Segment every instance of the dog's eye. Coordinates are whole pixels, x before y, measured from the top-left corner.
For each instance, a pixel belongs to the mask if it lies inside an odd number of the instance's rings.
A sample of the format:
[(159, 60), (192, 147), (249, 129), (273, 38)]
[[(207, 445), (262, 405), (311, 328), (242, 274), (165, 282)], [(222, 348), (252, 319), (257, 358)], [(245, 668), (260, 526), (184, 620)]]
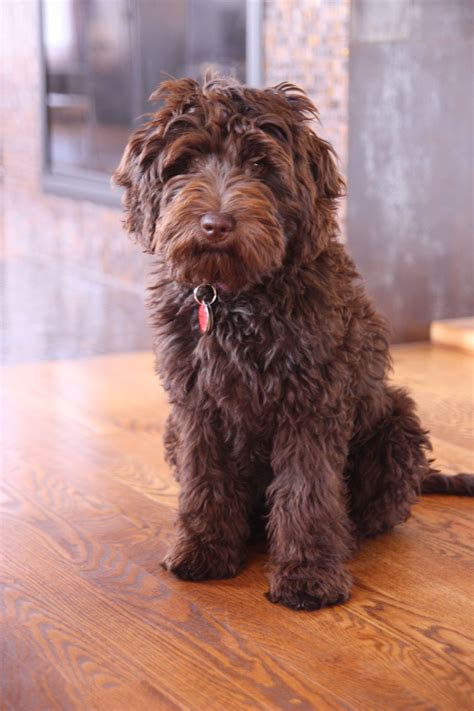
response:
[(165, 184), (168, 181), (173, 178), (182, 175), (187, 172), (188, 161), (185, 157), (172, 163), (168, 165), (163, 169), (162, 174), (162, 180)]
[(264, 161), (263, 157), (256, 157), (258, 158), (253, 158), (250, 163), (252, 168), (258, 169), (262, 169), (264, 166)]
[(177, 166), (171, 166), (167, 168), (163, 171), (162, 178), (163, 182), (168, 182), (171, 178), (176, 177), (182, 173), (182, 172), (179, 165), (175, 165)]

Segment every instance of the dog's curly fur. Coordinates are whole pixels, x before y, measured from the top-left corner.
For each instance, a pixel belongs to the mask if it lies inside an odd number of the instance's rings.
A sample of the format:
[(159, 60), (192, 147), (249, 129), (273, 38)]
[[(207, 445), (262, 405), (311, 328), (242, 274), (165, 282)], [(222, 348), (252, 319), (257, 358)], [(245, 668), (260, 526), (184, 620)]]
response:
[[(167, 453), (181, 486), (177, 539), (164, 565), (183, 580), (234, 577), (245, 563), (246, 546), (254, 528), (265, 520), (273, 569), (268, 598), (293, 608), (314, 609), (348, 600), (352, 580), (343, 566), (359, 539), (381, 533), (405, 520), (427, 476), (433, 489), (446, 490), (444, 478), (431, 469), (427, 454), (431, 444), (417, 417), (413, 401), (405, 391), (386, 383), (390, 364), (388, 327), (368, 299), (353, 263), (337, 237), (336, 202), (344, 188), (332, 149), (310, 127), (318, 112), (302, 90), (287, 83), (260, 91), (226, 79), (211, 79), (201, 87), (191, 79), (165, 81), (153, 98), (162, 101), (161, 109), (133, 134), (114, 179), (125, 188), (126, 229), (157, 259), (150, 299), (158, 372), (173, 404), (164, 439)], [(211, 283), (218, 289), (213, 333), (200, 335), (192, 288), (202, 283)], [(222, 211), (235, 219), (235, 227), (223, 241), (213, 241), (201, 226), (202, 215)]]

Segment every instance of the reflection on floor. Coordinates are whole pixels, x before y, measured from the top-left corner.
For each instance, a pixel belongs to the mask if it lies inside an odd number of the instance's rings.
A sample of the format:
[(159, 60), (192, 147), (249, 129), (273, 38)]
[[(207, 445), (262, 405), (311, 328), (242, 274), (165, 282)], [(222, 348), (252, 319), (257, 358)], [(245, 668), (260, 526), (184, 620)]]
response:
[(135, 291), (125, 285), (97, 283), (70, 271), (61, 271), (57, 266), (16, 257), (0, 260), (3, 308), (1, 340), (3, 363), (11, 363), (79, 357), (104, 353), (128, 351), (149, 348), (151, 340), (143, 304), (144, 296), (143, 290), (139, 288)]
[[(246, 569), (233, 580), (192, 583), (179, 582), (159, 566), (172, 535), (178, 489), (163, 458), (161, 435), (168, 406), (154, 373), (150, 352), (7, 366), (3, 370), (5, 402), (5, 485), (1, 511), (2, 566), (4, 570), (3, 699), (6, 709), (17, 711), (49, 710), (160, 711), (171, 709), (272, 709), (399, 711), (430, 709), (457, 710), (473, 708), (471, 654), (473, 645), (472, 576), (473, 500), (453, 497), (422, 497), (409, 521), (384, 537), (368, 542), (349, 564), (356, 583), (349, 604), (313, 613), (299, 613), (272, 605), (262, 595), (267, 588), (266, 553), (252, 549)], [(431, 429), (437, 463), (447, 472), (473, 470), (472, 393), (474, 358), (463, 353), (421, 345), (394, 348), (396, 383), (409, 386), (418, 402), (424, 424)]]

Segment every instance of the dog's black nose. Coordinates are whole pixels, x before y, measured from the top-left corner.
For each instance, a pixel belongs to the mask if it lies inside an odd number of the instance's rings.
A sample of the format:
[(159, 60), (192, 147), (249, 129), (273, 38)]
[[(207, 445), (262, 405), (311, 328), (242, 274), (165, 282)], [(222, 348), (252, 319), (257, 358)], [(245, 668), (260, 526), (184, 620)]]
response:
[(235, 219), (230, 215), (226, 213), (206, 213), (201, 219), (200, 225), (207, 236), (214, 239), (218, 239), (226, 237), (235, 227)]

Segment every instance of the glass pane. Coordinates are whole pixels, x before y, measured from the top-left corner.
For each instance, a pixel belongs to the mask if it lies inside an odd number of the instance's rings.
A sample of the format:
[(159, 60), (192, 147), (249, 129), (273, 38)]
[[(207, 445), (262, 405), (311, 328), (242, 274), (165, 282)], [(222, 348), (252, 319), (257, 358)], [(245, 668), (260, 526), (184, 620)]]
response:
[(222, 74), (236, 76), (245, 81), (245, 3), (241, 0), (188, 0), (187, 5), (188, 12), (186, 28), (186, 48), (184, 73), (197, 78), (201, 76), (207, 67), (211, 67)]
[(131, 122), (135, 113), (132, 98), (132, 70), (128, 5), (126, 0), (67, 0), (43, 0), (43, 21), (47, 70), (47, 100), (49, 135), (49, 160), (53, 172), (69, 174), (84, 170), (110, 173), (116, 165), (122, 147), (129, 133)]
[(141, 57), (143, 84), (143, 111), (149, 111), (150, 107), (146, 102), (148, 96), (167, 75), (176, 77), (189, 76), (201, 80), (206, 68), (211, 68), (223, 74), (236, 76), (245, 81), (246, 35), (246, 0), (163, 0), (159, 3), (154, 0), (138, 0), (139, 4)]
[(150, 108), (147, 97), (166, 76), (201, 78), (207, 67), (245, 79), (246, 0), (43, 0), (43, 31), (47, 78), (48, 154), (51, 172), (63, 175), (110, 174), (116, 167), (131, 129)]

